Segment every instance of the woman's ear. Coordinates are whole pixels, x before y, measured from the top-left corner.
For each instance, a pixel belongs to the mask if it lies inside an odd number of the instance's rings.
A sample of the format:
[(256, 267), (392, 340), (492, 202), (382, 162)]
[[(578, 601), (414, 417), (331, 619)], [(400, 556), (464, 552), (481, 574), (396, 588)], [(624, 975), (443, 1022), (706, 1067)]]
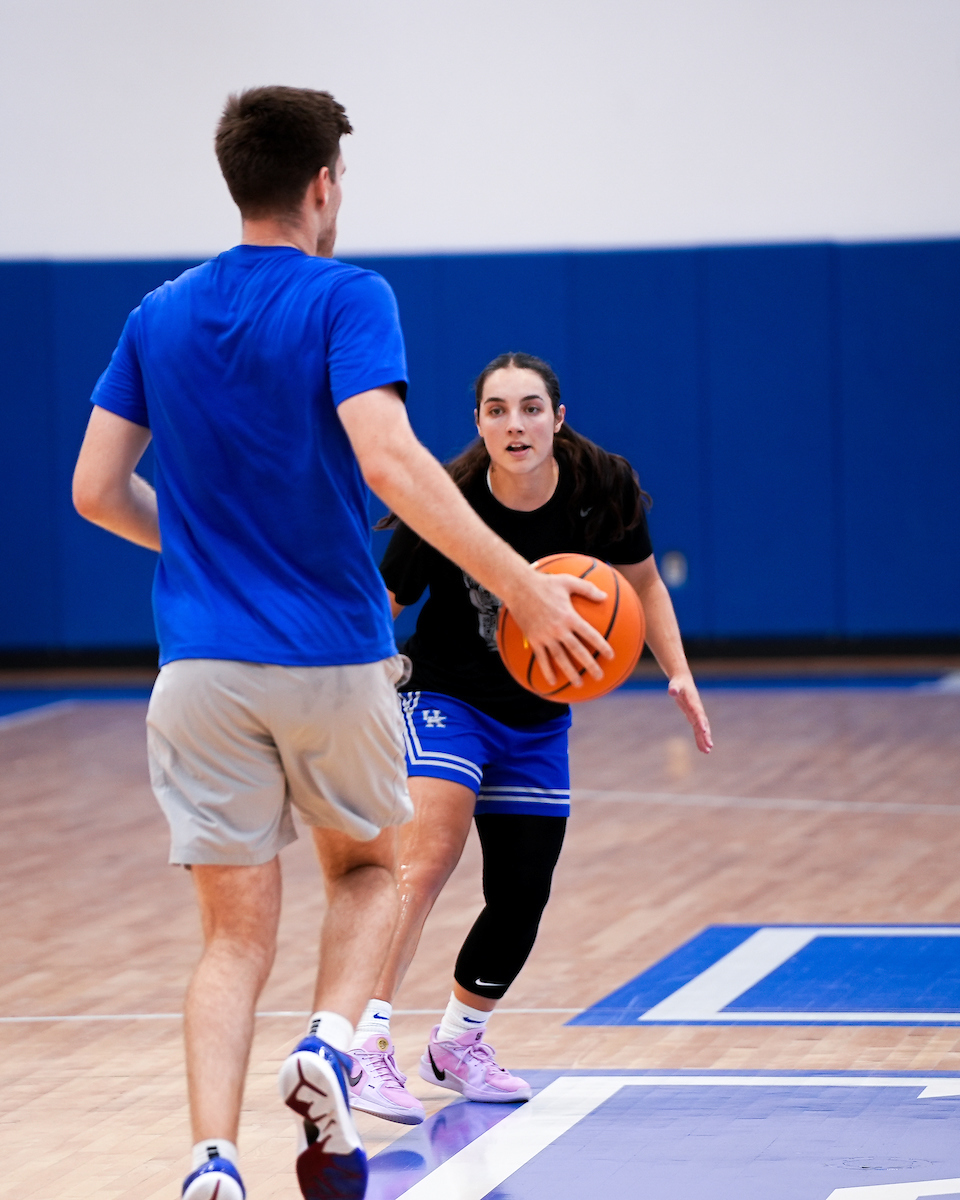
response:
[(565, 406), (561, 404), (558, 408), (555, 414), (555, 418), (554, 433), (556, 434), (560, 429), (564, 422), (565, 414)]

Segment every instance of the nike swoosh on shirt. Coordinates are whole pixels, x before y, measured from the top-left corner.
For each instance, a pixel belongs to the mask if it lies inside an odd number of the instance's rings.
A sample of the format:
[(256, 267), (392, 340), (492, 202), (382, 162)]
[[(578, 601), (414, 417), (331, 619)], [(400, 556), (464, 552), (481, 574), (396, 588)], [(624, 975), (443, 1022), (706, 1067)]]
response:
[(585, 509), (580, 509), (580, 517), (585, 518), (592, 510), (592, 506)]
[(428, 1047), (428, 1055), (435, 1077), (442, 1082), (445, 1078), (446, 1072), (438, 1069), (432, 1055), (432, 1053)]

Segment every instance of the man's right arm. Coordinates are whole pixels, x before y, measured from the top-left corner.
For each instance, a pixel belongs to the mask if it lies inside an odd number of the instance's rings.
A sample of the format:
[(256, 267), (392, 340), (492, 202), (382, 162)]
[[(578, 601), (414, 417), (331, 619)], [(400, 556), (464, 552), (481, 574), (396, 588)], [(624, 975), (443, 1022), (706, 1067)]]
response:
[(574, 610), (569, 597), (575, 593), (598, 601), (604, 595), (591, 584), (569, 575), (555, 576), (538, 573), (480, 519), (438, 461), (417, 440), (409, 424), (405, 406), (392, 386), (360, 393), (342, 402), (337, 409), (368, 485), (403, 522), (499, 597), (514, 615), (550, 683), (555, 681), (553, 663), (578, 687), (580, 667), (599, 678), (603, 673), (593, 656), (612, 657), (612, 652), (598, 632)]

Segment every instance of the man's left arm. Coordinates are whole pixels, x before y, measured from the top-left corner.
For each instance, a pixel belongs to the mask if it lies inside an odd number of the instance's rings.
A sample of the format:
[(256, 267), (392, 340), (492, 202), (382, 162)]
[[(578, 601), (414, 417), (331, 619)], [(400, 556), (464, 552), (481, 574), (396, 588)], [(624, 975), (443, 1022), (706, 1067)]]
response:
[(150, 429), (94, 405), (73, 476), (73, 502), (78, 513), (91, 522), (123, 538), (157, 552), (161, 549), (155, 489), (133, 472), (152, 438)]

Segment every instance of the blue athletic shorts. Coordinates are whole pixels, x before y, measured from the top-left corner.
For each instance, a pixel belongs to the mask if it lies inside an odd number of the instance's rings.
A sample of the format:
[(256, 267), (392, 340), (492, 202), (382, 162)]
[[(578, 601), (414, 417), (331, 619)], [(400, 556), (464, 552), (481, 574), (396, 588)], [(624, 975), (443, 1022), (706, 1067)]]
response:
[(400, 693), (409, 775), (446, 779), (470, 787), (477, 794), (476, 813), (515, 813), (567, 817), (570, 811), (570, 791), (568, 749), (569, 714), (540, 724), (515, 730), (459, 700), (434, 692)]

